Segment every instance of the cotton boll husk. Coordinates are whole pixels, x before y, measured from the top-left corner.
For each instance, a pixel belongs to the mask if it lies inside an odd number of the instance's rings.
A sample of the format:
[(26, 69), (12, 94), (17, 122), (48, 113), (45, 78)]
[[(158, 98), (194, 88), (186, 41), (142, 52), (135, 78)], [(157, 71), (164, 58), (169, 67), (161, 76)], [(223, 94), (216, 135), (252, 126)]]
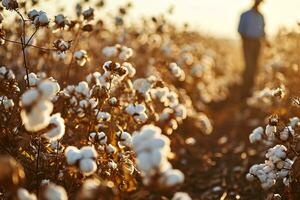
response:
[(81, 148), (80, 151), (81, 154), (83, 158), (96, 158), (98, 154), (97, 153), (97, 152), (94, 147), (90, 146), (85, 146)]
[(81, 171), (84, 175), (88, 176), (94, 173), (97, 169), (97, 165), (95, 161), (89, 158), (84, 158), (80, 160), (79, 166)]
[(65, 129), (64, 120), (61, 116), (60, 113), (56, 113), (50, 117), (50, 124), (53, 124), (55, 127), (51, 129), (51, 130), (44, 134), (45, 137), (50, 140), (58, 140), (62, 138), (65, 132)]
[(31, 105), (34, 101), (36, 101), (39, 96), (39, 94), (38, 90), (37, 90), (33, 88), (28, 90), (22, 95), (21, 100), (23, 106), (27, 106)]
[(46, 186), (46, 189), (43, 195), (46, 198), (44, 199), (51, 200), (67, 200), (68, 198), (67, 194), (64, 188), (60, 186), (56, 185), (52, 183), (51, 183)]
[(65, 156), (67, 160), (67, 163), (70, 165), (74, 165), (77, 161), (81, 159), (82, 157), (81, 151), (77, 148), (73, 146), (68, 146), (65, 150)]
[(50, 99), (50, 100), (59, 92), (60, 88), (59, 84), (56, 82), (55, 82), (48, 80), (44, 80), (43, 82), (38, 85), (39, 90), (41, 91), (42, 95), (43, 98)]

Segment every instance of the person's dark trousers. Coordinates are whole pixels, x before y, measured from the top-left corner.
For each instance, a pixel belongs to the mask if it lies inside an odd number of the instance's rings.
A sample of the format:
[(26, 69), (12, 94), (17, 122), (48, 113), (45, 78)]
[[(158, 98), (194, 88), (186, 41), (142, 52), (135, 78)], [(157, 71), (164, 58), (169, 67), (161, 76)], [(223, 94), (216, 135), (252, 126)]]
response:
[(244, 99), (250, 96), (251, 96), (253, 87), (255, 82), (255, 77), (258, 69), (258, 62), (260, 53), (261, 45), (261, 40), (259, 39), (243, 38), (243, 49), (244, 55), (245, 67), (243, 77), (243, 84), (241, 90), (241, 95), (242, 99)]

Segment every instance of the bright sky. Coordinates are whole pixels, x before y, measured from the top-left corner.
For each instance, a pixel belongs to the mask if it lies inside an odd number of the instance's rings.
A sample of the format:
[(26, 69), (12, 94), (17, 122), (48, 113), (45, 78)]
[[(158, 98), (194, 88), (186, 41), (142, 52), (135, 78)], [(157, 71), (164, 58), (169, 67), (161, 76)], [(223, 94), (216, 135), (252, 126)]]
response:
[[(205, 33), (213, 34), (222, 37), (237, 38), (238, 35), (236, 31), (240, 13), (249, 8), (253, 0), (132, 0), (134, 7), (132, 14), (134, 18), (138, 19), (142, 15), (156, 15), (166, 11), (171, 5), (175, 5), (175, 11), (172, 20), (181, 23), (188, 22), (192, 27), (200, 30)], [(287, 27), (295, 26), (298, 21), (300, 21), (300, 0), (265, 0), (262, 6), (262, 11), (265, 15), (266, 25), (266, 33), (273, 36), (281, 26), (289, 26)], [(129, 1), (126, 0), (106, 0), (109, 10), (113, 10), (119, 5), (123, 5)], [(66, 4), (66, 1), (59, 1), (60, 4)]]
[[(189, 22), (194, 27), (205, 32), (213, 34), (232, 38), (237, 37), (236, 30), (240, 13), (252, 5), (252, 0), (133, 0), (134, 4), (134, 16), (136, 17), (140, 15), (155, 14), (165, 11), (171, 4), (175, 5), (175, 13), (174, 20), (180, 22)], [(267, 25), (266, 29), (268, 34), (274, 34), (279, 27), (284, 26), (294, 26), (300, 19), (300, 0), (265, 0), (262, 6), (262, 11), (265, 15)], [(107, 0), (111, 6), (124, 3), (124, 0)]]

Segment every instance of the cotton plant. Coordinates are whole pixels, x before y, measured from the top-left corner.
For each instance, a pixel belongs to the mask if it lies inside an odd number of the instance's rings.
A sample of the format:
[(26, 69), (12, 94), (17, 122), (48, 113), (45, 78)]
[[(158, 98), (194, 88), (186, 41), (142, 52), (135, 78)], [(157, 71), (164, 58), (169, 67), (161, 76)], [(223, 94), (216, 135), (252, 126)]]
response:
[(165, 136), (161, 134), (161, 129), (155, 126), (151, 125), (144, 125), (139, 132), (134, 133), (132, 140), (133, 148), (137, 155), (137, 166), (140, 171), (143, 178), (144, 184), (148, 185), (153, 184), (153, 180), (158, 180), (158, 184), (159, 184), (163, 187), (171, 187), (179, 184), (184, 181), (184, 176), (182, 172), (178, 170), (173, 169), (167, 158), (171, 151), (170, 148), (170, 140)]
[(21, 118), (27, 131), (36, 132), (46, 128), (48, 126), (53, 124), (54, 128), (50, 132), (46, 133), (46, 138), (51, 136), (59, 138), (63, 136), (64, 132), (64, 128), (63, 121), (59, 114), (51, 116), (53, 109), (53, 103), (51, 102), (60, 89), (60, 87), (58, 83), (51, 80), (43, 80), (38, 83), (37, 87), (31, 88), (22, 95), (20, 103), (23, 109), (21, 112)]
[(278, 180), (282, 180), (285, 185), (289, 186), (292, 180), (290, 176), (291, 171), (294, 163), (297, 158), (297, 154), (293, 154), (293, 143), (297, 141), (292, 139), (298, 137), (296, 131), (298, 127), (299, 122), (299, 118), (297, 117), (290, 118), (288, 125), (281, 126), (278, 116), (272, 116), (269, 120), (269, 124), (266, 126), (265, 131), (263, 127), (259, 127), (253, 130), (249, 137), (251, 143), (260, 143), (264, 144), (268, 146), (274, 146), (269, 148), (265, 155), (266, 158), (264, 164), (256, 164), (252, 166), (249, 170), (249, 172), (246, 176), (247, 180), (250, 181), (258, 180), (260, 182), (263, 189), (267, 190), (275, 186)]

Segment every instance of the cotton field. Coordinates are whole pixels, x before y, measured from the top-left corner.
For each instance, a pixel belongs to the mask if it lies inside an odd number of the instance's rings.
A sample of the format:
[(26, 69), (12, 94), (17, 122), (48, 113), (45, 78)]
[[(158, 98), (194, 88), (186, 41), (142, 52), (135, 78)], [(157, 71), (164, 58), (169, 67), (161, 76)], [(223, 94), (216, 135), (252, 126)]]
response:
[(46, 1), (2, 0), (0, 12), (0, 199), (33, 200), (110, 200), (132, 199), (149, 200), (200, 200), (259, 199), (274, 200), (287, 199), (300, 200), (300, 128), (299, 69), (300, 27), (280, 30), (270, 41), (271, 45), (263, 51), (251, 96), (241, 100), (240, 89), (243, 82), (243, 60), (238, 44), (231, 40), (208, 36), (185, 25), (179, 26), (168, 20), (173, 10), (139, 19), (139, 23), (131, 23), (130, 14), (135, 4), (127, 1), (103, 18), (96, 15), (105, 9), (107, 1), (76, 1), (72, 13), (66, 12), (67, 2), (62, 9), (55, 9), (55, 15), (42, 11), (42, 6)]

